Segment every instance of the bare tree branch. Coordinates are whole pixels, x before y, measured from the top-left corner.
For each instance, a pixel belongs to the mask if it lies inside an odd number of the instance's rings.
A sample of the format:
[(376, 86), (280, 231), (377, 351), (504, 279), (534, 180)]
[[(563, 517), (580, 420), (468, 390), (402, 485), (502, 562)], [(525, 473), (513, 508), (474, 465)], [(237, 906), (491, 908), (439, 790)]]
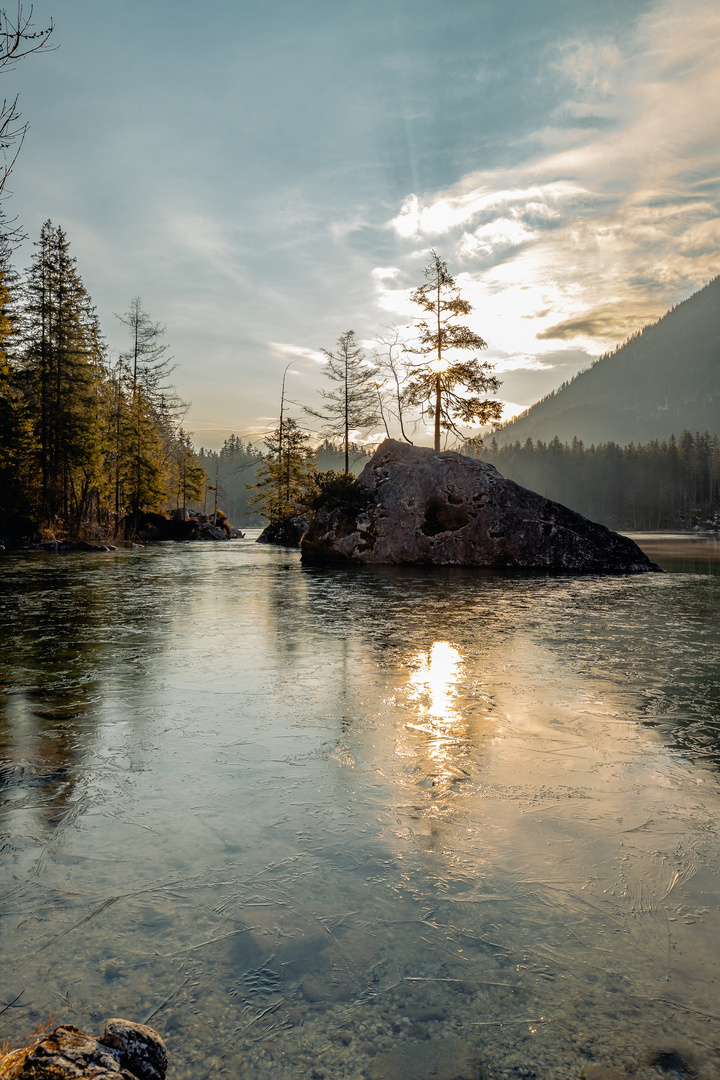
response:
[(408, 365), (403, 356), (408, 350), (396, 326), (385, 327), (387, 334), (376, 338), (378, 347), (373, 350), (374, 361), (384, 381), (383, 385), (378, 385), (378, 396), (382, 418), (389, 438), (390, 436), (384, 413), (383, 406), (398, 420), (403, 440), (413, 445), (405, 430), (405, 402), (404, 385), (409, 375)]
[[(22, 59), (34, 53), (51, 49), (48, 43), (54, 28), (52, 23), (45, 29), (33, 30), (33, 6), (26, 11), (19, 0), (15, 16), (8, 15), (7, 9), (0, 9), (0, 73), (9, 71)], [(0, 107), (0, 152), (2, 159), (0, 166), (0, 200), (8, 196), (4, 194), (6, 184), (17, 159), (29, 126), (22, 121), (19, 109), (19, 95), (9, 98), (4, 98)], [(17, 228), (10, 228), (13, 222), (0, 221), (0, 228), (6, 238), (22, 239)]]

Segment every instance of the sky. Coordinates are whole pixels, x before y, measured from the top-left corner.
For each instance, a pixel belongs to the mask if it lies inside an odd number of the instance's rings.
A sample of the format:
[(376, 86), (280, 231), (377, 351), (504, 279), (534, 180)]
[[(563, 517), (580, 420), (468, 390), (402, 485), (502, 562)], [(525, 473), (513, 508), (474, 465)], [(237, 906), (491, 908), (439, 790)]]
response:
[(112, 353), (126, 346), (118, 314), (138, 295), (151, 318), (165, 325), (179, 393), (191, 403), (185, 422), (197, 446), (218, 447), (231, 432), (257, 441), (277, 419), (283, 370), (291, 400), (318, 407), (324, 354), (345, 330), (354, 329), (369, 351), (386, 326), (410, 327), (417, 313), (409, 298), (434, 248), (474, 308), (468, 322), (489, 344), (482, 358), (494, 363), (507, 420), (720, 273), (720, 4), (715, 0), (412, 0), (204, 0), (34, 0), (35, 25), (54, 22), (54, 51), (30, 57), (4, 76), (3, 97), (18, 94), (28, 133), (9, 183), (8, 213), (30, 237), (15, 253), (19, 268), (27, 266), (43, 220), (64, 227)]

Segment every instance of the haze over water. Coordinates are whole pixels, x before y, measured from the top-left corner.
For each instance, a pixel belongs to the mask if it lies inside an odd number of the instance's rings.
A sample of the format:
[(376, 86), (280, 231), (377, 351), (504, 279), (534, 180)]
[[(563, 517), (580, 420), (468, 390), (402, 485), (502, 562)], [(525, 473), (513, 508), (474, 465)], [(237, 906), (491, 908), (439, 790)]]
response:
[(172, 1077), (426, 1077), (578, 1077), (593, 1064), (653, 1077), (675, 1051), (707, 1077), (720, 1076), (719, 784), (720, 576), (698, 560), (669, 574), (614, 578), (509, 578), (462, 568), (302, 568), (297, 554), (247, 541), (163, 546), (101, 555), (3, 557), (0, 695), (0, 1002), (19, 1001), (2, 1016), (4, 1034), (23, 1035), (51, 1010), (59, 1020), (98, 1033), (108, 1015), (152, 1023), (168, 1042)]

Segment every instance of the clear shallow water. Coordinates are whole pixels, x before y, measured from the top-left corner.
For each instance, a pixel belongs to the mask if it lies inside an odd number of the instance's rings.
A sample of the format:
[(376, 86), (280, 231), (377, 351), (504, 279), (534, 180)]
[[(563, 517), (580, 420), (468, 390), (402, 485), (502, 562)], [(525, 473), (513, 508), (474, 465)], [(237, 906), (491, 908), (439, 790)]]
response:
[(656, 1077), (680, 1055), (707, 1077), (720, 1077), (720, 837), (720, 690), (720, 577), (686, 572), (623, 578), (504, 578), (463, 569), (303, 569), (296, 554), (246, 542), (166, 546), (104, 555), (17, 555), (3, 558), (0, 640), (2, 815), (0, 850), (0, 1002), (20, 1001), (1, 1016), (2, 1036), (22, 1035), (47, 1014), (96, 1032), (111, 1014), (151, 1023), (167, 1038), (172, 1077), (331, 1078), (576, 1077), (599, 1065)]

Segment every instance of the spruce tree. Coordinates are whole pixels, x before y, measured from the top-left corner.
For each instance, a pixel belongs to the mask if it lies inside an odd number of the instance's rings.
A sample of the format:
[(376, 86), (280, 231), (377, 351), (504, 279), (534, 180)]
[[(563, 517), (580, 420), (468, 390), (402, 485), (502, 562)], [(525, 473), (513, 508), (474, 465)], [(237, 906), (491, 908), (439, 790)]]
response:
[(419, 340), (417, 348), (410, 350), (427, 359), (412, 373), (404, 391), (404, 397), (408, 404), (418, 406), (434, 421), (434, 449), (440, 451), (441, 429), (465, 439), (457, 424), (486, 423), (491, 420), (499, 420), (502, 410), (501, 402), (477, 396), (498, 390), (500, 381), (491, 374), (492, 364), (476, 360), (456, 360), (448, 355), (456, 350), (481, 350), (487, 347), (486, 342), (468, 327), (455, 321), (471, 312), (471, 304), (462, 299), (454, 278), (448, 272), (447, 265), (433, 250), (431, 260), (424, 271), (427, 282), (411, 292), (411, 300), (420, 306), (426, 317), (418, 321)]
[(207, 473), (195, 453), (191, 439), (181, 428), (174, 438), (172, 459), (171, 488), (174, 493), (176, 508), (186, 508), (188, 502), (198, 502), (203, 499), (208, 479)]
[(153, 321), (143, 308), (141, 299), (137, 296), (131, 300), (127, 313), (115, 316), (129, 329), (130, 347), (120, 355), (120, 369), (118, 375), (128, 407), (123, 423), (123, 448), (116, 485), (123, 488), (131, 515), (136, 518), (143, 509), (157, 509), (170, 493), (167, 487), (172, 469), (177, 420), (187, 407), (178, 398), (169, 381), (173, 366), (167, 354), (168, 345), (162, 341), (166, 327)]
[(368, 429), (380, 421), (375, 380), (379, 372), (377, 366), (368, 362), (354, 332), (349, 330), (339, 336), (335, 353), (323, 349), (327, 362), (325, 369), (326, 378), (338, 385), (330, 391), (319, 391), (325, 403), (323, 410), (314, 410), (305, 406), (305, 413), (323, 421), (323, 432), (333, 437), (341, 438), (344, 449), (344, 472), (349, 473), (350, 430)]
[(48, 220), (43, 225), (27, 280), (24, 327), (26, 369), (32, 385), (33, 417), (40, 481), (40, 514), (46, 524), (77, 528), (84, 517), (100, 471), (102, 446), (99, 407), (104, 371), (103, 344), (96, 315), (79, 275), (64, 231)]
[(253, 504), (273, 524), (293, 517), (306, 511), (311, 497), (314, 480), (315, 455), (311, 449), (309, 436), (300, 430), (295, 419), (284, 417), (282, 422), (265, 441), (268, 452), (259, 471), (259, 479), (255, 485), (246, 485), (256, 494)]
[(18, 322), (17, 300), (19, 293), (19, 279), (12, 265), (10, 247), (5, 237), (0, 237), (0, 533), (4, 534), (7, 529), (13, 531), (18, 515), (27, 515), (31, 510), (30, 489), (32, 442), (32, 431), (28, 408), (28, 398), (23, 373), (17, 362)]

